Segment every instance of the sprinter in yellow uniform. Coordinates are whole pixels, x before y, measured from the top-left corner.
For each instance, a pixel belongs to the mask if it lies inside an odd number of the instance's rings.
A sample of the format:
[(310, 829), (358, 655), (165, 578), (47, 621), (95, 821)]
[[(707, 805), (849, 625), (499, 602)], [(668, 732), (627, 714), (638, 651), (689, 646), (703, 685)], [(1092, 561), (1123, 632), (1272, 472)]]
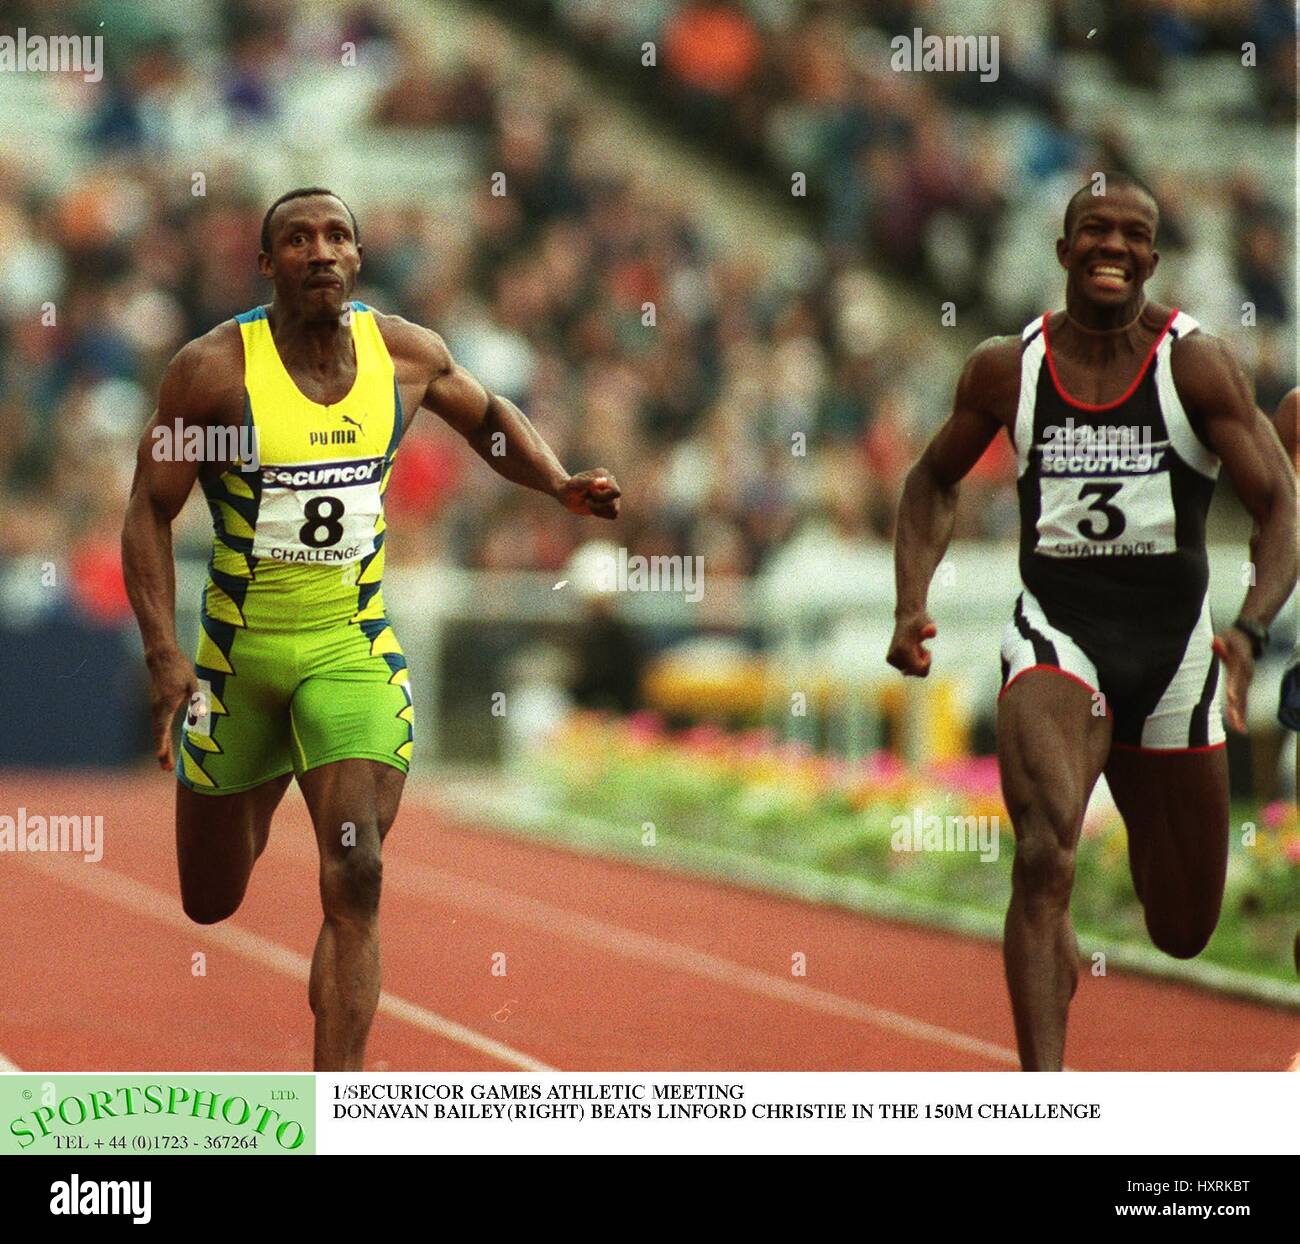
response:
[[(156, 752), (163, 769), (174, 769), (171, 727), (178, 708), (188, 706), (177, 771), (176, 834), (182, 905), (200, 924), (222, 920), (238, 909), (287, 783), (296, 775), (313, 820), (319, 853), (323, 920), (312, 962), (309, 999), (315, 1018), (315, 1069), (360, 1070), (380, 988), (378, 925), (382, 842), (395, 818), (411, 754), (413, 710), (405, 658), (385, 615), (381, 589), (385, 534), (383, 497), (403, 431), (422, 406), (442, 417), (502, 476), (551, 496), (572, 513), (616, 519), (621, 492), (603, 468), (570, 476), (523, 414), (456, 365), (437, 334), (350, 300), (364, 254), (352, 211), (331, 191), (306, 187), (277, 198), (264, 217), (258, 268), (274, 287), (273, 302), (226, 322), (182, 348), (163, 376), (157, 411), (143, 435), (122, 537), (127, 588), (140, 625), (149, 672)], [(199, 478), (212, 513), (215, 534), (194, 665), (176, 645), (171, 525)]]
[(357, 375), (351, 390), (335, 405), (323, 406), (304, 397), (281, 361), (264, 307), (236, 317), (243, 343), (246, 415), (257, 457), (202, 482), (216, 528), (195, 663), (201, 697), (187, 716), (177, 776), (190, 789), (228, 793), (247, 790), (293, 770), (301, 773), (342, 758), (367, 758), (407, 771), (411, 748), (413, 713), (405, 659), (384, 613), (381, 580), (384, 558), (383, 497), (404, 424), (393, 364), (372, 310), (355, 301), (349, 305)]

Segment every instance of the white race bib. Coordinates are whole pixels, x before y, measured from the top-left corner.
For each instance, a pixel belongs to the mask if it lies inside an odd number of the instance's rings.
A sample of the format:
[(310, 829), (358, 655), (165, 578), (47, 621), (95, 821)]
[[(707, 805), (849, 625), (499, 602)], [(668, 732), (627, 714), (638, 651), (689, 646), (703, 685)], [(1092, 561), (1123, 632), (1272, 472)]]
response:
[(375, 458), (261, 467), (262, 490), (253, 548), (253, 555), (286, 562), (316, 564), (344, 564), (363, 558), (374, 550), (376, 524), (383, 509), (380, 488), (384, 474), (385, 458)]
[(1065, 558), (1117, 555), (1148, 556), (1176, 552), (1176, 516), (1169, 470), (1168, 441), (1146, 446), (1142, 452), (1087, 454), (1042, 452), (1040, 472), (1040, 510), (1035, 551), (1041, 555)]

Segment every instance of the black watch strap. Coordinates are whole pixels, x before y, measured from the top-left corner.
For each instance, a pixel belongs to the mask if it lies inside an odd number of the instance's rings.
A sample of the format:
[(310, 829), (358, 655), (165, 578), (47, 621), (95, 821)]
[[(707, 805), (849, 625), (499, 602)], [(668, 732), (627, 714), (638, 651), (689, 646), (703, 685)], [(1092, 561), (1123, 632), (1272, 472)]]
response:
[(1233, 622), (1233, 627), (1245, 634), (1250, 640), (1254, 659), (1258, 660), (1266, 647), (1269, 636), (1268, 628), (1261, 623), (1248, 619), (1239, 617)]

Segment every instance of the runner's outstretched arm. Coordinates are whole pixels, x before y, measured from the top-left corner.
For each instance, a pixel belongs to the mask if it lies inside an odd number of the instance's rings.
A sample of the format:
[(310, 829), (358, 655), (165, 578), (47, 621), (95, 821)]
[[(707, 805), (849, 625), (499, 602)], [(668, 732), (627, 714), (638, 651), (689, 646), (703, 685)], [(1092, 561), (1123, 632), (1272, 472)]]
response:
[(554, 497), (571, 512), (611, 519), (618, 517), (621, 492), (612, 474), (602, 467), (570, 476), (524, 413), (509, 400), (489, 392), (472, 374), (455, 362), (440, 335), (401, 320), (398, 330), (405, 345), (418, 352), (431, 377), (421, 403), (458, 431), (481, 458), (506, 479)]

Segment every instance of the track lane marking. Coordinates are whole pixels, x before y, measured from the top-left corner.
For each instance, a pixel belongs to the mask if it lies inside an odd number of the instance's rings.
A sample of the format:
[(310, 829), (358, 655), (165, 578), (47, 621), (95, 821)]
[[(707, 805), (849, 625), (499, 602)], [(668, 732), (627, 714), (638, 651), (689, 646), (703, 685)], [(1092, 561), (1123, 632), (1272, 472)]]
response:
[[(385, 883), (416, 897), (429, 897), (430, 890), (443, 902), (562, 936), (662, 968), (699, 976), (732, 988), (976, 1055), (1002, 1065), (1019, 1066), (1017, 1055), (1007, 1047), (794, 981), (691, 947), (619, 926), (506, 889), (413, 860), (390, 855)], [(222, 945), (244, 957), (304, 982), (309, 980), (310, 960), (285, 946), (233, 924), (196, 925), (184, 915), (174, 896), (97, 864), (93, 869), (67, 869), (54, 862), (32, 856), (32, 861), (52, 875), (76, 887)], [(387, 991), (381, 991), (379, 1011), (521, 1070), (553, 1071), (558, 1069)], [(295, 845), (290, 849), (295, 858), (306, 863), (309, 854)], [(418, 883), (393, 875), (400, 869), (417, 875)]]
[[(32, 854), (26, 858), (54, 878), (90, 894), (216, 944), (246, 958), (306, 984), (310, 976), (310, 959), (274, 941), (233, 924), (197, 925), (185, 916), (176, 897), (97, 864), (90, 866), (65, 867)], [(378, 1010), (385, 1015), (473, 1050), (519, 1070), (549, 1072), (560, 1070), (388, 991), (381, 991)]]
[[(440, 901), (467, 910), (487, 914), (604, 949), (663, 968), (700, 976), (734, 988), (976, 1055), (1001, 1065), (1019, 1068), (1019, 1057), (1010, 1048), (808, 985), (804, 985), (695, 948), (642, 933), (415, 860), (391, 854), (385, 861), (384, 885), (417, 897), (428, 897), (431, 889)], [(311, 854), (294, 842), (289, 850), (305, 864)], [(435, 810), (421, 800), (416, 800), (422, 812), (429, 814)], [(417, 875), (418, 883), (402, 877), (401, 871)]]
[[(700, 976), (733, 988), (882, 1028), (891, 1032), (978, 1055), (997, 1063), (1018, 1068), (1019, 1059), (1012, 1049), (889, 1010), (780, 977), (695, 948), (631, 930), (468, 877), (393, 855), (387, 863), (385, 885), (419, 896), (431, 890), (443, 902), (577, 940), (661, 967)], [(415, 873), (419, 883), (403, 878), (401, 872)]]

